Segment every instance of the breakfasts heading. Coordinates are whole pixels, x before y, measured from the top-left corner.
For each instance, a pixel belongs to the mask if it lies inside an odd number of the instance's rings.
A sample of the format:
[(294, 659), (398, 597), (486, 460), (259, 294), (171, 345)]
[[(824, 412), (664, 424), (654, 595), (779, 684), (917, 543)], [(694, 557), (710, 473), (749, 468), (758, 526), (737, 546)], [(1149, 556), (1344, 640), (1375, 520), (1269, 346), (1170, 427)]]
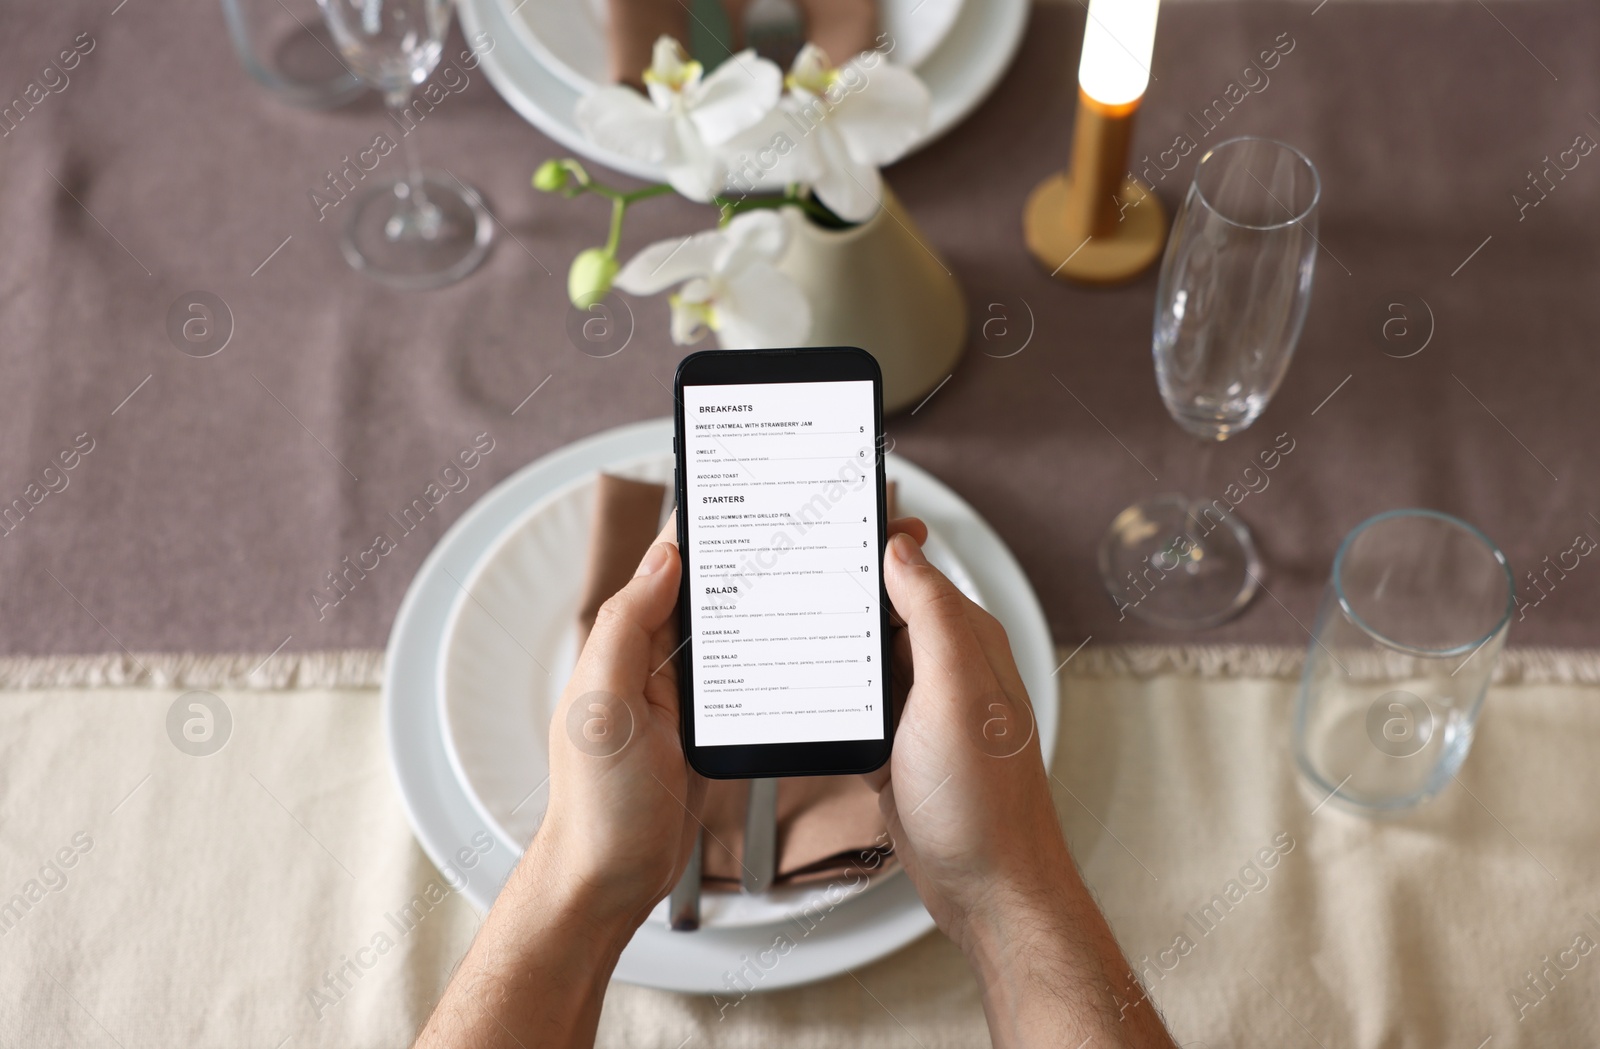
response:
[(742, 412), (750, 412), (754, 410), (753, 405), (745, 404), (737, 404), (733, 405), (702, 405), (697, 410), (701, 413)]

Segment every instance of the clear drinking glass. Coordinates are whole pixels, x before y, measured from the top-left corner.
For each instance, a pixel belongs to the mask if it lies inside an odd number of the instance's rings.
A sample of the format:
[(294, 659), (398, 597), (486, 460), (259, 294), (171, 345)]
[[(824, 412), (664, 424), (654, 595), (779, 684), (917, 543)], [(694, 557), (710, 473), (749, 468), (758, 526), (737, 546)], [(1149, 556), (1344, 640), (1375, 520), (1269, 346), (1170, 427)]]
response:
[[(1209, 464), (1211, 447), (1250, 426), (1263, 411), (1287, 372), (1309, 306), (1315, 258), (1320, 179), (1313, 164), (1295, 148), (1264, 138), (1240, 138), (1221, 143), (1203, 155), (1166, 247), (1157, 294), (1153, 350), (1158, 386), (1167, 410), (1183, 429), (1205, 444), (1204, 461)], [(1099, 562), (1102, 579), (1120, 610), (1160, 626), (1193, 629), (1217, 624), (1242, 611), (1259, 585), (1260, 560), (1250, 533), (1228, 502), (1207, 491), (1203, 476), (1198, 496), (1160, 495), (1126, 509), (1114, 520), (1100, 547)]]
[(367, 87), (338, 59), (328, 32), (311, 0), (220, 0), (224, 18), (239, 59), (251, 77), (286, 102), (310, 108), (325, 109), (342, 105), (363, 93)]
[(1451, 516), (1430, 510), (1395, 510), (1369, 519), (1350, 532), (1339, 548), (1317, 618), (1295, 710), (1293, 744), (1297, 763), (1319, 794), (1360, 810), (1379, 811), (1406, 808), (1434, 795), (1456, 775), (1471, 745), (1474, 727), (1515, 607), (1514, 577), (1503, 553), (1477, 529)]
[[(393, 124), (385, 132), (398, 141), (403, 173), (377, 182), (353, 200), (340, 244), (350, 266), (383, 282), (403, 288), (438, 287), (463, 278), (483, 260), (493, 236), (493, 222), (476, 191), (451, 176), (422, 172), (411, 136), (419, 129), (419, 119), (407, 119), (406, 109), (414, 86), (424, 83), (440, 61), (451, 14), (449, 0), (318, 0), (335, 43), (354, 75), (383, 93)], [(389, 154), (373, 151), (362, 156), (376, 157), (375, 165)]]

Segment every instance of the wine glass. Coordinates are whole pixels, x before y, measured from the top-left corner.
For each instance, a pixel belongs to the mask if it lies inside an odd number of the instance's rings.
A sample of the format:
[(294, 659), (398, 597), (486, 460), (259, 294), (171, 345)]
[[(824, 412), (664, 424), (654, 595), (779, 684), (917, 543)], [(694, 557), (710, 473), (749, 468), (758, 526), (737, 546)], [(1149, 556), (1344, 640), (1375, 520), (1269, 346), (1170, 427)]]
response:
[[(389, 285), (411, 289), (443, 286), (463, 278), (483, 260), (493, 236), (492, 219), (476, 191), (453, 177), (422, 172), (412, 138), (421, 118), (407, 119), (406, 109), (413, 87), (424, 82), (439, 63), (451, 14), (449, 0), (317, 0), (336, 45), (354, 74), (383, 94), (393, 125), (385, 133), (397, 140), (404, 173), (379, 181), (354, 199), (341, 238), (341, 248), (351, 267)], [(374, 151), (363, 156), (388, 156)]]
[[(1153, 348), (1157, 381), (1165, 407), (1180, 427), (1204, 443), (1203, 464), (1216, 445), (1250, 426), (1264, 410), (1287, 372), (1309, 304), (1315, 259), (1319, 177), (1313, 164), (1297, 149), (1269, 139), (1247, 137), (1221, 143), (1202, 156), (1166, 248), (1157, 293)], [(1202, 464), (1199, 496), (1159, 495), (1127, 508), (1114, 520), (1098, 551), (1102, 579), (1121, 611), (1164, 628), (1196, 629), (1221, 623), (1245, 608), (1258, 586), (1262, 563), (1252, 538), (1230, 502), (1207, 490)]]

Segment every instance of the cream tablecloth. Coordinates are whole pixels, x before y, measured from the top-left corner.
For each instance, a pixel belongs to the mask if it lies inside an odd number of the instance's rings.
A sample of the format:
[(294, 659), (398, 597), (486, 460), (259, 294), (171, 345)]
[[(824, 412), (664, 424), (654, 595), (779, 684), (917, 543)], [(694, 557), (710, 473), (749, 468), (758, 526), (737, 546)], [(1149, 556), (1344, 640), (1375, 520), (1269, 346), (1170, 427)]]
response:
[[(1600, 1041), (1600, 953), (1582, 953), (1600, 938), (1600, 765), (1600, 654), (1512, 650), (1486, 707), (1479, 737), (1458, 785), (1407, 818), (1375, 823), (1318, 804), (1298, 785), (1286, 745), (1298, 652), (1268, 648), (1090, 649), (1068, 662), (1054, 786), (1063, 823), (1088, 880), (1183, 1044), (1370, 1048), (1594, 1045)], [(280, 659), (250, 674), (259, 657), (0, 661), (0, 1045), (13, 1046), (393, 1047), (408, 1044), (478, 922), (414, 843), (389, 777), (381, 731), (375, 652)], [(612, 985), (599, 1044), (618, 1047), (969, 1046), (988, 1044), (974, 985), (955, 949), (936, 932), (871, 967), (810, 987), (749, 997), (722, 1020), (710, 999)], [(167, 735), (167, 709), (190, 688), (214, 691), (233, 719), (226, 746), (204, 758), (182, 753)], [(1258, 850), (1277, 847), (1277, 864), (1263, 871)], [(1548, 960), (1547, 991), (1526, 991)]]

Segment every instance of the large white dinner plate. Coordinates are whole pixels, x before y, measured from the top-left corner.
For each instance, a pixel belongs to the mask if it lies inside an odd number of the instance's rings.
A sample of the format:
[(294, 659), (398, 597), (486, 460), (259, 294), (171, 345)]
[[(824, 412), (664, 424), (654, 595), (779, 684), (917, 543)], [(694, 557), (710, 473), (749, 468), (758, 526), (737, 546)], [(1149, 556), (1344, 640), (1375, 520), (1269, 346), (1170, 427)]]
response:
[[(578, 130), (572, 113), (582, 92), (539, 58), (522, 36), (500, 0), (458, 0), (458, 11), (468, 40), (492, 40), (495, 46), (480, 58), (485, 75), (507, 103), (534, 126), (572, 152), (642, 179), (661, 182), (663, 173), (657, 167), (593, 145)], [(988, 95), (1009, 66), (1020, 43), (1028, 14), (1029, 0), (963, 0), (951, 28), (931, 55), (916, 68), (932, 94), (929, 124), (916, 149), (936, 139), (965, 117)], [(526, 0), (526, 4), (551, 3), (557, 0)]]
[[(581, 95), (610, 81), (606, 0), (498, 0), (501, 9), (524, 45), (551, 71)], [(882, 0), (880, 7), (881, 28), (893, 45), (889, 61), (914, 69), (929, 58), (952, 29), (964, 0)], [(850, 56), (830, 56), (838, 61)]]
[[(589, 474), (557, 489), (526, 510), (488, 550), (462, 588), (447, 623), (439, 674), (440, 715), (448, 757), (478, 814), (508, 853), (522, 852), (541, 823), (548, 798), (548, 727), (577, 655), (577, 616), (589, 547), (597, 474)], [(781, 887), (768, 893), (709, 892), (702, 899), (701, 928), (778, 924), (830, 907), (844, 883)], [(605, 465), (608, 473), (670, 486), (675, 472), (671, 453), (662, 453)], [(926, 556), (981, 606), (985, 602), (968, 570), (931, 528)], [(891, 454), (886, 465), (887, 477), (898, 484), (900, 509), (907, 514), (922, 514), (919, 498), (927, 483), (903, 475), (901, 460)], [(861, 892), (901, 873), (895, 871), (857, 885)], [(650, 920), (667, 923), (667, 906), (664, 900)]]
[[(463, 587), (485, 554), (525, 512), (552, 492), (609, 464), (663, 452), (671, 445), (672, 420), (661, 419), (613, 429), (572, 444), (523, 468), (487, 493), (455, 523), (429, 555), (408, 590), (390, 635), (383, 685), (384, 728), (394, 779), (418, 841), (433, 861), (477, 908), (488, 909), (519, 857), (497, 840), (452, 769), (440, 723), (437, 686), (447, 621)], [(724, 974), (744, 965), (739, 956), (774, 958), (775, 937), (785, 936), (791, 945), (757, 985), (763, 991), (830, 977), (886, 955), (928, 931), (933, 924), (906, 877), (896, 877), (829, 910), (820, 922), (781, 930), (756, 925), (677, 934), (651, 921), (642, 926), (620, 959), (614, 977), (629, 983), (691, 993), (726, 992)], [(1042, 610), (1020, 567), (998, 536), (960, 497), (911, 463), (901, 462), (900, 482), (918, 486), (916, 498), (907, 497), (968, 568), (992, 611), (1007, 628), (1024, 684), (1032, 698), (1047, 763), (1053, 750), (1059, 716), (1052, 644)]]

